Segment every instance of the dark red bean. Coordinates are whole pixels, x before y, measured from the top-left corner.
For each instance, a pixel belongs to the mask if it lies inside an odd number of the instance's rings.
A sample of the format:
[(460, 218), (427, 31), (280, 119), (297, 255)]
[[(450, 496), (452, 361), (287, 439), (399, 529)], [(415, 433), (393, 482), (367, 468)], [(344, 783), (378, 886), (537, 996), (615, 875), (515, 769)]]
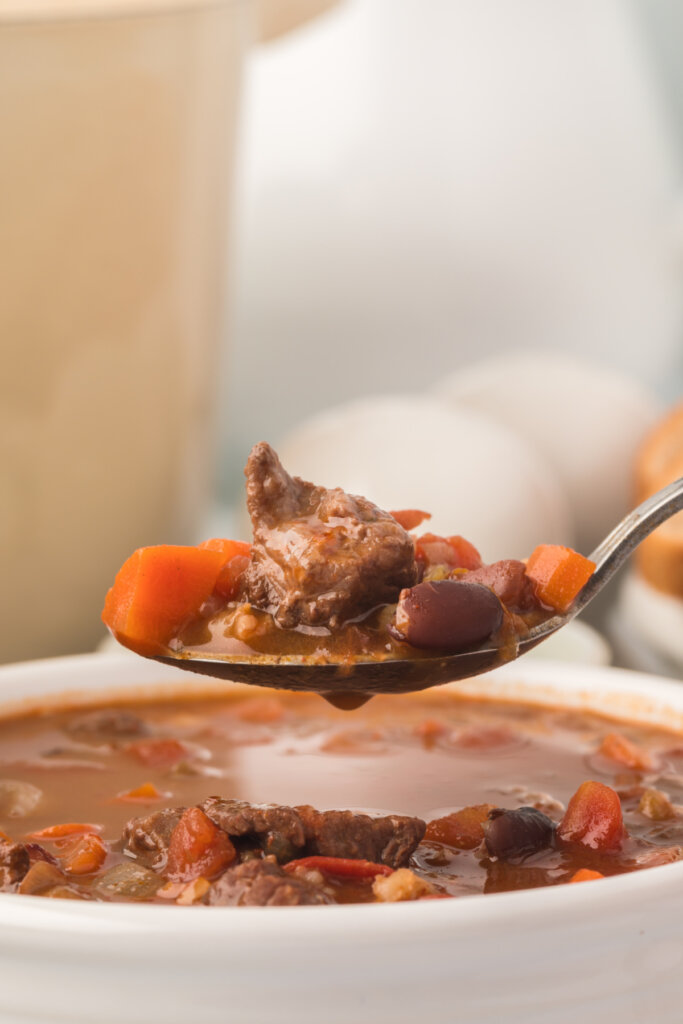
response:
[(402, 591), (398, 603), (395, 620), (396, 635), (418, 648), (432, 648), (455, 653), (471, 648), (481, 643), (500, 627), (503, 617), (503, 609), (500, 601), (493, 592), (481, 584), (444, 580), (419, 583), (414, 587)]
[(487, 820), (483, 825), (485, 844), (490, 855), (501, 860), (523, 858), (553, 845), (556, 824), (540, 811), (532, 807), (522, 807), (515, 810), (496, 809), (490, 812)]

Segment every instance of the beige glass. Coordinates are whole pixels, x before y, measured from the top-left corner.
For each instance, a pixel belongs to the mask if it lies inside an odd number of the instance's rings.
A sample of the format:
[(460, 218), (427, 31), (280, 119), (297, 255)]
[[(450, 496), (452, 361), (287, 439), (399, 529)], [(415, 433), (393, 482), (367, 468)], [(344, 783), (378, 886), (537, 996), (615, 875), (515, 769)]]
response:
[(249, 4), (242, 0), (166, 2), (151, 0), (0, 0), (0, 662), (91, 649), (103, 632), (99, 617), (105, 592), (119, 564), (137, 545), (192, 541), (206, 501), (210, 473), (213, 391), (222, 329), (228, 199), (240, 69), (251, 21)]

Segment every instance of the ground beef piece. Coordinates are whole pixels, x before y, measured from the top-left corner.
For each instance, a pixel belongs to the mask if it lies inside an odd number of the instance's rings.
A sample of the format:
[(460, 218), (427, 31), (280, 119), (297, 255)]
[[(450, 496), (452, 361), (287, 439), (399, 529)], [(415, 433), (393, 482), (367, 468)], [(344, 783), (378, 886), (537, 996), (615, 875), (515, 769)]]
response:
[(23, 844), (15, 843), (7, 839), (0, 839), (0, 891), (12, 891), (27, 873), (30, 867), (30, 859), (29, 852)]
[(504, 605), (513, 612), (524, 612), (541, 607), (536, 598), (533, 584), (526, 575), (526, 568), (523, 562), (511, 559), (498, 561), (468, 572), (459, 577), (463, 581), (482, 584), (490, 588)]
[(323, 904), (333, 902), (322, 889), (303, 879), (288, 875), (273, 860), (250, 860), (228, 870), (212, 885), (206, 902), (213, 905), (246, 906), (285, 906)]
[(124, 848), (134, 854), (137, 861), (143, 865), (157, 871), (162, 871), (166, 865), (171, 835), (186, 808), (169, 808), (154, 812), (146, 817), (133, 818), (125, 825), (123, 833)]
[(305, 855), (315, 855), (362, 859), (385, 864), (395, 868), (405, 865), (424, 835), (427, 824), (419, 818), (394, 815), (376, 818), (347, 811), (318, 811), (308, 805), (295, 808), (303, 820), (306, 837)]
[(278, 861), (283, 862), (293, 859), (305, 844), (305, 835), (302, 821), (294, 809), (286, 806), (270, 805), (253, 805), (243, 801), (214, 797), (210, 797), (199, 806), (209, 818), (232, 838), (244, 836), (253, 836), (265, 853), (274, 856)]
[(65, 727), (66, 732), (81, 739), (108, 739), (112, 738), (141, 736), (149, 734), (149, 729), (145, 722), (137, 715), (128, 710), (115, 709), (98, 709), (76, 717), (70, 720)]
[(339, 488), (328, 490), (289, 476), (271, 447), (262, 442), (253, 448), (246, 465), (247, 504), (254, 532), (251, 560), (245, 575), (246, 597), (255, 607), (269, 611), (283, 628), (300, 624), (336, 627), (377, 605), (396, 601), (401, 590), (416, 583), (417, 575), (413, 540), (394, 518), (364, 498), (348, 495)]

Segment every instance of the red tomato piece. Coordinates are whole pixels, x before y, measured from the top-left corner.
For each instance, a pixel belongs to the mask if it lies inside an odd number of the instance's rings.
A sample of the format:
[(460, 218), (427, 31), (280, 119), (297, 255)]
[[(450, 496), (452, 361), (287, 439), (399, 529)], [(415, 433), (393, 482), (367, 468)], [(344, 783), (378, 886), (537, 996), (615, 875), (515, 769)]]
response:
[(405, 510), (391, 511), (390, 513), (403, 529), (409, 531), (415, 528), (425, 521), (431, 518), (431, 513), (420, 510), (413, 509)]
[(209, 879), (219, 874), (236, 859), (236, 851), (228, 835), (216, 826), (199, 807), (190, 807), (184, 813), (172, 833), (170, 839), (166, 875), (170, 880), (187, 882), (202, 876)]
[(470, 850), (479, 846), (484, 839), (483, 824), (487, 819), (490, 811), (494, 809), (494, 805), (485, 804), (466, 807), (442, 818), (437, 819), (428, 823), (424, 839), (448, 845), (459, 849)]
[(611, 851), (617, 850), (626, 836), (623, 820), (620, 798), (613, 789), (597, 781), (585, 781), (578, 789), (569, 802), (564, 816), (557, 829), (557, 838), (563, 843), (579, 843), (594, 850)]
[(293, 871), (299, 867), (317, 870), (324, 874), (328, 874), (342, 878), (371, 879), (379, 875), (387, 876), (392, 874), (394, 869), (387, 865), (375, 863), (360, 859), (330, 857), (326, 856), (310, 856), (288, 862), (284, 867), (286, 871)]
[(613, 732), (605, 736), (598, 751), (602, 755), (626, 767), (639, 772), (647, 772), (653, 770), (654, 762), (649, 753), (619, 733)]
[(481, 556), (478, 551), (469, 541), (458, 535), (447, 537), (427, 533), (416, 539), (416, 558), (428, 566), (437, 565), (444, 565), (451, 569), (461, 568), (471, 570), (480, 568), (482, 564)]
[(171, 767), (187, 757), (188, 753), (187, 748), (178, 740), (171, 738), (165, 739), (155, 739), (135, 741), (129, 744), (126, 749), (139, 761), (146, 766), (160, 768)]

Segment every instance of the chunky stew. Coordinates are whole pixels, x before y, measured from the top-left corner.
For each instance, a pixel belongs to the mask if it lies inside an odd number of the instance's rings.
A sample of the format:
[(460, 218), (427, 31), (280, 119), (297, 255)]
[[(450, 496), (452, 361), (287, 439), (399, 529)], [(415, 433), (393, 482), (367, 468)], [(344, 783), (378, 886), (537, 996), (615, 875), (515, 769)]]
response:
[(618, 724), (584, 712), (464, 701), (444, 692), (417, 697), (379, 697), (349, 717), (311, 695), (236, 695), (223, 698), (166, 701), (28, 715), (0, 723), (0, 889), (7, 893), (81, 900), (150, 902), (171, 905), (288, 905), (429, 900), (585, 881), (671, 862), (683, 858), (683, 742), (675, 733)]

